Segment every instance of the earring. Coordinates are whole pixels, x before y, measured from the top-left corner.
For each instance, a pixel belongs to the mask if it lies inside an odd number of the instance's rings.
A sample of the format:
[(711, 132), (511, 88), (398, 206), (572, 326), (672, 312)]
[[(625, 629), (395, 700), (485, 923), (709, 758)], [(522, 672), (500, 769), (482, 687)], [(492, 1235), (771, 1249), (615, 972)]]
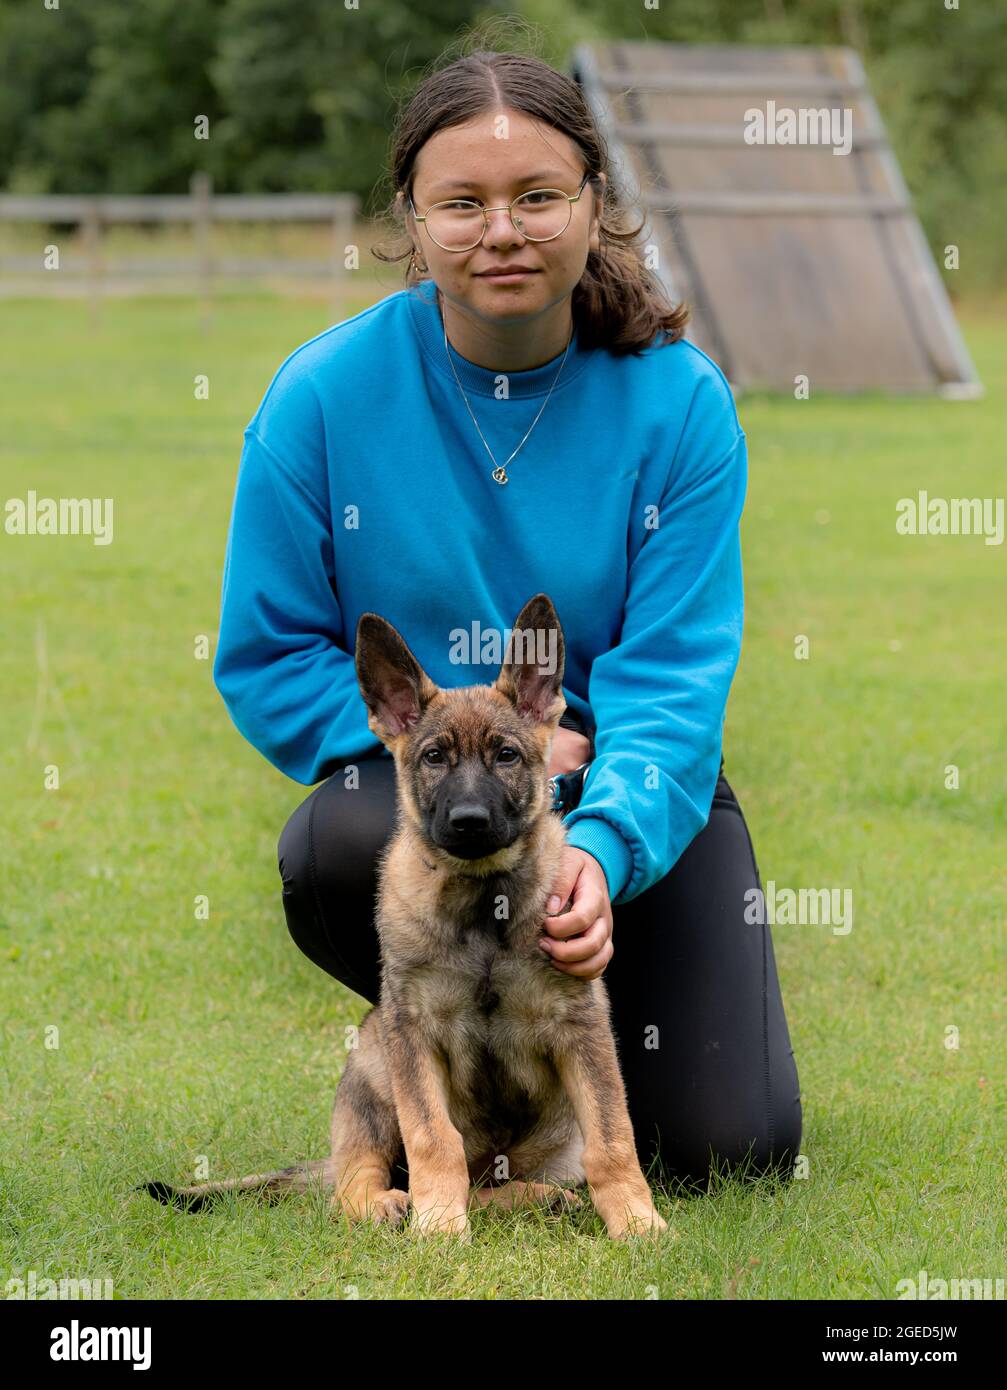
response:
[(425, 264), (421, 266), (418, 264), (416, 256), (416, 250), (414, 249), (411, 255), (411, 264), (413, 269), (419, 273), (427, 272), (429, 268)]

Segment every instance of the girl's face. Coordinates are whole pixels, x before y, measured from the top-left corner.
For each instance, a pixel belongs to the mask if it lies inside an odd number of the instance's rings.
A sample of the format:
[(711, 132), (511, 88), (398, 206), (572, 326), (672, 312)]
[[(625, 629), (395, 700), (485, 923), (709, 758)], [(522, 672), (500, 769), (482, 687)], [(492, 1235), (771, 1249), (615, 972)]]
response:
[[(421, 262), (446, 298), (485, 320), (514, 322), (532, 318), (571, 295), (583, 275), (589, 250), (598, 251), (604, 173), (600, 184), (586, 183), (578, 201), (570, 205), (570, 223), (560, 235), (548, 241), (532, 241), (514, 227), (505, 205), (522, 193), (550, 187), (575, 196), (587, 170), (579, 147), (563, 133), (514, 109), (483, 113), (464, 124), (439, 131), (424, 144), (415, 161), (412, 198), (417, 213), (423, 216), (434, 203), (456, 199), (475, 200), (491, 211), (481, 239), (470, 251), (446, 251), (428, 236), (425, 223), (416, 223), (402, 193), (408, 226)], [(508, 279), (490, 279), (484, 272), (499, 266), (520, 266), (532, 273)]]

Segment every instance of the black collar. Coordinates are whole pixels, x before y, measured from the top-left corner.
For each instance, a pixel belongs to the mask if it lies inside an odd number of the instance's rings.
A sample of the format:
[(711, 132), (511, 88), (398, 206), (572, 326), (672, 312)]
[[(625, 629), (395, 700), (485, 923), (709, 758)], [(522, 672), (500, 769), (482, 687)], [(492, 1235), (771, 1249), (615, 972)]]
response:
[(570, 772), (552, 777), (548, 781), (548, 786), (552, 796), (551, 810), (562, 816), (578, 804), (582, 795), (584, 778), (591, 760), (589, 759)]

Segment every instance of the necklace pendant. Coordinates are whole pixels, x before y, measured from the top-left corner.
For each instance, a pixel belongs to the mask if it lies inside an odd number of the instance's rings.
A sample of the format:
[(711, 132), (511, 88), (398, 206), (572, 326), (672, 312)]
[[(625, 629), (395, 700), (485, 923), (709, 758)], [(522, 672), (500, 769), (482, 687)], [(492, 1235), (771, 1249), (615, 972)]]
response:
[(506, 484), (509, 480), (506, 475), (505, 470), (505, 466), (497, 466), (492, 472), (492, 476), (494, 480), (501, 484)]

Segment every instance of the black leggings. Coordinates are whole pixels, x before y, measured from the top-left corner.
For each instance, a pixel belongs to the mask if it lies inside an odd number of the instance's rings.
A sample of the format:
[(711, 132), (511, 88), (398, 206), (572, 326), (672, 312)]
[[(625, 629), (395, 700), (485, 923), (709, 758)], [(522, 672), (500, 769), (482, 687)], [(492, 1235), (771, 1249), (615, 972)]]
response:
[[(612, 1022), (641, 1164), (652, 1180), (706, 1184), (711, 1171), (786, 1175), (799, 1152), (802, 1116), (798, 1077), (780, 993), (769, 926), (745, 922), (746, 890), (761, 886), (748, 829), (738, 803), (721, 770), (709, 820), (665, 877), (625, 905), (613, 907), (613, 956), (603, 974), (611, 1004)], [(374, 1004), (379, 994), (379, 944), (375, 924), (376, 856), (393, 831), (395, 820), (394, 760), (379, 753), (356, 760), (360, 785), (348, 790), (339, 771), (315, 788), (290, 816), (278, 843), (286, 920), (295, 943), (315, 964)]]

